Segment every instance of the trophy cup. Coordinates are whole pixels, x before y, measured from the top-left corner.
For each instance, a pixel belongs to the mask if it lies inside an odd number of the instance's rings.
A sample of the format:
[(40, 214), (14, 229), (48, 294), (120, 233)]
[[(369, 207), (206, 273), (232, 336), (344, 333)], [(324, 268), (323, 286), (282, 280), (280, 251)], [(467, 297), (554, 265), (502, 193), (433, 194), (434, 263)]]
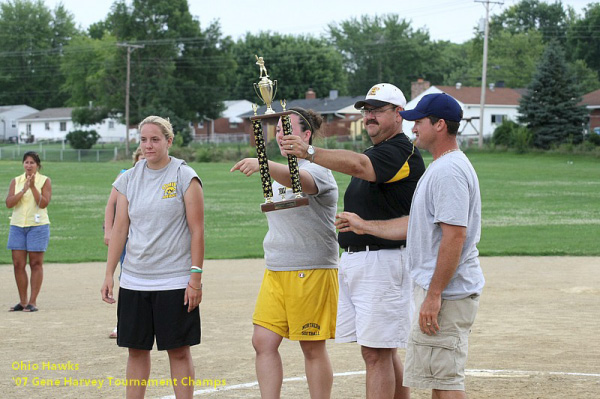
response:
[(256, 59), (260, 69), (260, 81), (254, 84), (255, 93), (261, 98), (267, 107), (267, 109), (264, 115), (257, 115), (258, 106), (253, 103), (254, 116), (250, 117), (252, 123), (256, 146), (257, 156), (265, 201), (261, 206), (262, 212), (293, 208), (300, 206), (308, 205), (308, 197), (302, 191), (299, 174), (298, 162), (296, 156), (288, 155), (288, 164), (292, 185), (294, 199), (285, 199), (286, 190), (280, 190), (281, 200), (277, 201), (273, 201), (273, 193), (266, 152), (264, 136), (262, 126), (262, 120), (269, 119), (282, 119), (283, 132), (285, 136), (292, 133), (291, 121), (289, 115), (293, 112), (285, 110), (285, 101), (281, 101), (283, 112), (276, 113), (272, 108), (272, 104), (277, 90), (277, 81), (271, 81), (264, 64), (264, 59), (255, 55)]

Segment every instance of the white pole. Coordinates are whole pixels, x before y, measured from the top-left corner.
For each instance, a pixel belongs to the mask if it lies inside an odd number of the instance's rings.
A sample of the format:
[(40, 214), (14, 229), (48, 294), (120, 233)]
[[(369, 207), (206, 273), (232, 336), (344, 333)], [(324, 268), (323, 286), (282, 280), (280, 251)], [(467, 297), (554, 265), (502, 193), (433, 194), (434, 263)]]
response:
[(117, 43), (117, 46), (126, 47), (127, 49), (127, 65), (126, 88), (125, 113), (126, 124), (125, 149), (126, 156), (130, 155), (129, 154), (129, 108), (130, 86), (130, 56), (132, 51), (137, 48), (143, 48), (145, 45), (135, 45), (124, 43)]
[(128, 156), (129, 154), (129, 109), (130, 87), (130, 63), (131, 47), (127, 47), (127, 65), (126, 88), (126, 97), (125, 106), (126, 122), (125, 155)]
[(489, 1), (486, 1), (485, 4), (486, 12), (484, 34), (484, 40), (483, 57), (481, 89), (480, 109), (479, 132), (478, 148), (483, 148), (483, 136), (484, 118), (485, 104), (487, 77), (487, 68), (488, 46), (489, 22)]

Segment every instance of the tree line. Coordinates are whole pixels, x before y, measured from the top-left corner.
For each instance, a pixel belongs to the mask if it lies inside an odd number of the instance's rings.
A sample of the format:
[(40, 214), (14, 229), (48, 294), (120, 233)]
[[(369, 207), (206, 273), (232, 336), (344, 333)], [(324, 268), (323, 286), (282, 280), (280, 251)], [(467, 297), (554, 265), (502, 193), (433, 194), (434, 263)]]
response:
[[(375, 82), (390, 81), (409, 94), (411, 81), (421, 77), (436, 85), (453, 85), (459, 81), (466, 86), (480, 86), (484, 35), (474, 26), (472, 39), (460, 44), (432, 40), (426, 29), (414, 29), (410, 22), (394, 14), (358, 17), (330, 24), (323, 36), (287, 35), (272, 32), (248, 33), (236, 42), (222, 32), (218, 21), (202, 28), (197, 18), (190, 14), (187, 0), (116, 0), (105, 18), (82, 31), (77, 28), (72, 14), (61, 4), (51, 11), (41, 0), (9, 0), (0, 5), (0, 104), (26, 104), (39, 109), (68, 106), (83, 107), (93, 104), (100, 112), (80, 112), (81, 121), (91, 121), (107, 113), (123, 113), (127, 51), (117, 43), (145, 45), (131, 53), (131, 123), (136, 123), (149, 114), (169, 116), (177, 131), (184, 129), (190, 121), (218, 117), (223, 108), (222, 101), (236, 99), (258, 100), (251, 85), (258, 77), (254, 54), (263, 56), (270, 74), (280, 82), (280, 98), (303, 98), (306, 91), (311, 87), (319, 97), (326, 97), (332, 89), (341, 95), (363, 95)], [(600, 87), (600, 3), (590, 3), (580, 15), (561, 2), (547, 3), (537, 0), (522, 0), (490, 19), (488, 82), (502, 82), (506, 87), (523, 88), (532, 84), (544, 53), (550, 45), (555, 46), (564, 58), (564, 73), (572, 77), (573, 95), (577, 97)]]

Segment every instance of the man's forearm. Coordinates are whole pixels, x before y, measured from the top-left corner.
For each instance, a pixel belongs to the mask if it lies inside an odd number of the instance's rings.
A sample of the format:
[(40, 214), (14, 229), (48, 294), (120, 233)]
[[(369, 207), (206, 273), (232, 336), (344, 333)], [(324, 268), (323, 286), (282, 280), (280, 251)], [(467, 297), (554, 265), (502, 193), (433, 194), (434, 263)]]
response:
[(333, 150), (321, 148), (315, 148), (314, 162), (328, 169), (342, 173), (365, 180), (372, 182), (376, 180), (376, 175), (370, 160), (366, 155), (346, 150)]
[(408, 217), (403, 217), (389, 220), (377, 220), (367, 221), (367, 227), (365, 230), (365, 234), (373, 235), (382, 238), (392, 240), (406, 240), (406, 235), (408, 223)]
[(353, 232), (360, 235), (367, 234), (391, 240), (406, 240), (409, 216), (405, 216), (400, 218), (385, 220), (364, 220), (354, 213), (348, 212), (343, 212), (337, 215), (336, 226), (340, 232)]
[(443, 233), (438, 253), (436, 268), (429, 287), (428, 291), (435, 295), (440, 295), (448, 285), (454, 274), (459, 264), (463, 246), (466, 236), (466, 228), (459, 226), (454, 226), (441, 224)]

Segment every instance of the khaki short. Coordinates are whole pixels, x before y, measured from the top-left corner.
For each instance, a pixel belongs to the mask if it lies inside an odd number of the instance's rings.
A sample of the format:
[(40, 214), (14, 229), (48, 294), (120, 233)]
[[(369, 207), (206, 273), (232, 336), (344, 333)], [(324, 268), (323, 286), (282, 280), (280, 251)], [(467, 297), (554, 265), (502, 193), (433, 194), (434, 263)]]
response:
[(438, 321), (441, 330), (435, 335), (430, 336), (421, 332), (418, 321), (420, 309), (428, 291), (415, 284), (414, 295), (416, 309), (406, 355), (403, 385), (416, 388), (443, 390), (457, 390), (464, 391), (465, 370), (468, 348), (468, 337), (479, 306), (479, 295), (474, 295), (458, 300), (443, 300)]

